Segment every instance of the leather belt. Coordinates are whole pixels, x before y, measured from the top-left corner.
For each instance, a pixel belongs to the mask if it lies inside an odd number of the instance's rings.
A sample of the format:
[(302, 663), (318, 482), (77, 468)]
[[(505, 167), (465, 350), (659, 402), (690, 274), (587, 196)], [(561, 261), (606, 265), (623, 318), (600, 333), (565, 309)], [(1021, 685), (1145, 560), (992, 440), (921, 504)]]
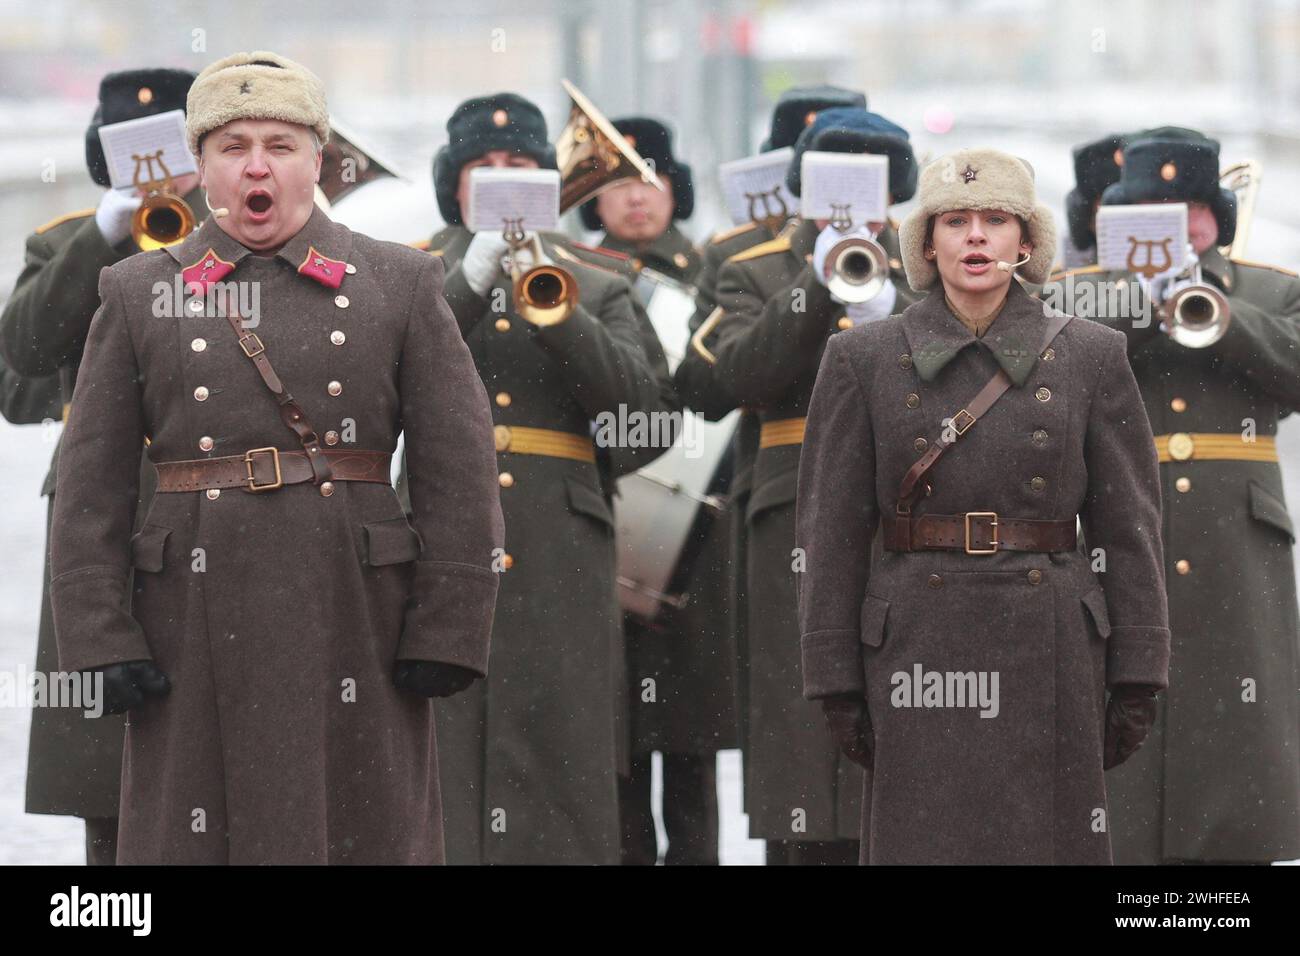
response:
[(969, 512), (962, 515), (939, 515), (929, 514), (908, 518), (882, 515), (885, 549), (890, 551), (953, 550), (973, 554), (991, 554), (1004, 550), (1038, 552), (1073, 551), (1077, 546), (1076, 520), (1051, 520), (1003, 518), (994, 512)]
[[(159, 492), (187, 492), (217, 488), (240, 488), (249, 492), (271, 491), (286, 485), (313, 482), (315, 474), (307, 452), (279, 450), (273, 447), (250, 449), (242, 455), (156, 463)], [(391, 454), (373, 451), (325, 449), (321, 451), (331, 470), (331, 481), (361, 481), (390, 484)]]
[(548, 456), (593, 463), (596, 459), (591, 437), (557, 430), (520, 426), (495, 425), (494, 430), (495, 450), (499, 452)]
[(807, 418), (801, 417), (766, 421), (761, 424), (759, 448), (764, 449), (776, 446), (803, 444)]
[(1258, 436), (1252, 441), (1246, 441), (1239, 432), (1221, 433), (1188, 433), (1180, 432), (1167, 435), (1156, 435), (1154, 439), (1159, 462), (1164, 463), (1191, 460), (1235, 460), (1273, 462), (1279, 461), (1274, 436)]

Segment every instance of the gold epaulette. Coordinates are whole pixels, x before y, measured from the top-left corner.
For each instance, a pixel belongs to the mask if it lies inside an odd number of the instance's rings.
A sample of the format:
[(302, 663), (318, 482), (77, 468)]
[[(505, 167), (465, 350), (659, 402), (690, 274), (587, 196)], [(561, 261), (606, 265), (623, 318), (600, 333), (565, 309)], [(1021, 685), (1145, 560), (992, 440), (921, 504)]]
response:
[(756, 245), (740, 252), (728, 258), (727, 262), (736, 263), (775, 253), (790, 251), (791, 243), (788, 236), (783, 235)]
[(73, 219), (84, 218), (93, 215), (97, 210), (93, 207), (64, 214), (53, 219), (36, 229), (35, 231), (38, 235)]
[(751, 221), (737, 226), (733, 228), (719, 233), (710, 238), (709, 243), (711, 245), (719, 244), (733, 238), (755, 229), (759, 225), (755, 222)]
[(631, 257), (627, 254), (602, 246), (594, 246), (570, 240), (569, 244), (578, 249), (595, 254), (607, 257), (625, 263), (629, 261)]
[(1055, 272), (1048, 277), (1047, 282), (1049, 283), (1061, 280), (1067, 277), (1075, 275), (1099, 273), (1103, 271), (1099, 265), (1094, 264), (1087, 266), (1081, 267), (1063, 272)]
[(1277, 272), (1292, 278), (1300, 278), (1300, 274), (1286, 268), (1270, 264), (1229, 257), (1229, 261), (1237, 265), (1259, 268)]
[(422, 239), (408, 243), (409, 247), (432, 254), (439, 254), (442, 250), (430, 251), (431, 239)]

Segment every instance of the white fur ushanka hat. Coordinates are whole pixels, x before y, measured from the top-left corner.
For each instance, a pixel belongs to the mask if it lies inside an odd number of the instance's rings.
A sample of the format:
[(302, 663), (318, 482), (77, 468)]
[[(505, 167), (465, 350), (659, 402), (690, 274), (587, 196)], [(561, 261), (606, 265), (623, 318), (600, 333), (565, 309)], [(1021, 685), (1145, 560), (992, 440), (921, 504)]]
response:
[(207, 133), (237, 119), (273, 119), (306, 126), (314, 130), (322, 145), (329, 140), (330, 124), (323, 83), (312, 71), (290, 59), (269, 51), (235, 53), (206, 67), (195, 80), (188, 93), (186, 112), (186, 130), (189, 147), (197, 156), (201, 137)]
[(1056, 226), (1050, 209), (1036, 200), (1032, 171), (1023, 161), (1009, 154), (986, 148), (974, 148), (958, 151), (935, 160), (922, 169), (916, 205), (903, 222), (899, 231), (900, 250), (908, 282), (915, 291), (927, 291), (939, 280), (938, 267), (923, 255), (929, 217), (952, 210), (963, 209), (981, 210), (996, 209), (1011, 213), (1025, 220), (1032, 249), (1030, 259), (1016, 270), (1029, 282), (1042, 285), (1048, 279), (1056, 252)]

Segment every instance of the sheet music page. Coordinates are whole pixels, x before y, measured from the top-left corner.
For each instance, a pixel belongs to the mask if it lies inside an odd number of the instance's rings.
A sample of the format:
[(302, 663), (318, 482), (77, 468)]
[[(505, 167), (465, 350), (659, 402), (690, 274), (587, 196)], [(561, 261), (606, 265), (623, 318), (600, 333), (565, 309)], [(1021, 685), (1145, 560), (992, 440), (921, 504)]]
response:
[(1181, 266), (1185, 259), (1188, 239), (1187, 224), (1187, 205), (1183, 202), (1100, 206), (1096, 221), (1098, 264), (1102, 270), (1136, 272), (1147, 266), (1160, 267)]
[[(185, 114), (181, 109), (103, 126), (97, 131), (105, 154), (111, 186), (116, 189), (133, 188), (137, 163), (134, 157), (161, 152), (161, 158), (173, 178), (197, 171), (194, 156), (189, 152), (185, 131)], [(140, 162), (141, 183), (151, 178), (148, 164)], [(162, 178), (164, 172), (156, 161), (153, 165), (153, 177)]]
[(720, 164), (719, 175), (729, 215), (736, 226), (767, 216), (793, 215), (799, 204), (785, 185), (785, 177), (793, 155), (793, 148), (787, 147)]
[(521, 219), (523, 231), (553, 231), (558, 227), (560, 184), (559, 171), (546, 169), (518, 169), (479, 167), (471, 170), (469, 204), (464, 216), (468, 228), (473, 232), (492, 231), (499, 232), (504, 228), (505, 220)]
[(886, 156), (871, 154), (852, 154), (810, 151), (804, 153), (801, 172), (801, 216), (805, 219), (835, 219), (837, 207), (847, 207), (854, 226), (869, 222), (884, 222), (888, 217), (888, 160)]

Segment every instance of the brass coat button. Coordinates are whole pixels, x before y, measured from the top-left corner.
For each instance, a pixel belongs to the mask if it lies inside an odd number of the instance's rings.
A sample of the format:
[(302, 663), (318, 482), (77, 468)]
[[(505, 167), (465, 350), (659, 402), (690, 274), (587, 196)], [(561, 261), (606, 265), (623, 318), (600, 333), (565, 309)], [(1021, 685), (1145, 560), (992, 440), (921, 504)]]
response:
[(853, 327), (853, 322), (848, 316), (844, 316), (837, 320), (836, 326), (840, 330), (846, 330)]
[(500, 407), (506, 407), (510, 405), (512, 400), (511, 395), (507, 392), (502, 391), (495, 394), (495, 402)]
[(208, 436), (202, 436), (198, 443), (199, 448), (203, 451), (211, 451), (214, 446), (214, 440)]
[(928, 587), (936, 589), (942, 587), (943, 581), (942, 577), (938, 574), (931, 574), (928, 579)]
[(511, 437), (511, 433), (509, 427), (504, 425), (496, 425), (494, 428), (494, 438), (495, 450), (499, 452), (506, 451), (510, 445)]
[(907, 370), (912, 368), (913, 362), (911, 355), (907, 353), (905, 353), (899, 357), (899, 365), (901, 369)]
[(1033, 432), (1032, 441), (1039, 446), (1046, 444), (1048, 437), (1047, 431), (1043, 429), (1038, 429)]
[(1051, 391), (1046, 387), (1040, 387), (1035, 392), (1035, 397), (1041, 402), (1047, 402), (1051, 397)]
[(357, 270), (356, 266), (348, 262), (345, 267), (345, 273), (351, 275), (356, 274)]
[(191, 349), (196, 353), (205, 351), (207, 344), (204, 338), (194, 338), (191, 343)]
[(341, 383), (335, 380), (328, 383), (327, 388), (328, 394), (332, 396), (339, 396), (342, 392), (343, 389)]
[(1036, 476), (1031, 479), (1030, 485), (1033, 491), (1041, 491), (1045, 488), (1046, 482), (1044, 478), (1040, 476)]
[(914, 409), (920, 406), (920, 398), (918, 394), (914, 393), (909, 393), (906, 398), (906, 406), (910, 409)]
[(349, 307), (350, 302), (347, 296), (340, 294), (335, 297), (334, 301), (337, 307), (341, 309), (345, 309)]
[(673, 260), (679, 269), (685, 269), (689, 262), (688, 258), (683, 252), (678, 252), (673, 255)]
[(505, 332), (509, 331), (511, 326), (509, 320), (505, 318), (498, 318), (494, 324), (497, 331), (501, 332)]
[(914, 449), (919, 452), (924, 452), (928, 445), (928, 441), (923, 437), (919, 437), (914, 440)]
[(330, 335), (330, 342), (336, 346), (340, 346), (346, 343), (346, 334), (340, 330), (334, 330)]
[(331, 496), (334, 492), (334, 484), (330, 481), (325, 481), (319, 486), (320, 494), (325, 497)]
[(502, 567), (507, 570), (512, 569), (514, 562), (513, 556), (507, 553), (502, 556)]
[(203, 301), (199, 298), (192, 298), (188, 304), (188, 308), (195, 313), (199, 313), (203, 311), (204, 307)]
[(1042, 582), (1043, 575), (1041, 571), (1037, 569), (1032, 569), (1027, 574), (1027, 579), (1030, 585), (1037, 585)]
[(339, 433), (334, 430), (330, 430), (325, 433), (324, 440), (326, 445), (331, 446), (337, 445), (339, 441)]
[(515, 482), (511, 473), (507, 472), (503, 472), (499, 474), (498, 479), (499, 485), (504, 488), (509, 488), (513, 486)]
[(1191, 487), (1191, 483), (1189, 478), (1184, 476), (1176, 479), (1175, 485), (1177, 492), (1184, 493), (1190, 491)]
[(1175, 397), (1170, 401), (1170, 406), (1173, 411), (1177, 413), (1186, 412), (1187, 404), (1186, 400), (1180, 397)]
[(1048, 347), (1041, 356), (1044, 361), (1050, 361), (1054, 360), (1055, 356), (1054, 348)]
[(196, 401), (201, 402), (206, 401), (210, 395), (208, 387), (200, 386), (195, 389), (193, 394)]
[(1190, 459), (1194, 452), (1195, 443), (1190, 434), (1179, 432), (1169, 436), (1168, 443), (1168, 453), (1173, 460), (1183, 461)]
[(1175, 569), (1179, 575), (1186, 575), (1190, 573), (1191, 567), (1190, 562), (1185, 559), (1181, 559), (1175, 562)]
[(207, 489), (205, 493), (207, 498), (210, 500), (215, 500), (219, 498), (220, 494), (220, 489)]

